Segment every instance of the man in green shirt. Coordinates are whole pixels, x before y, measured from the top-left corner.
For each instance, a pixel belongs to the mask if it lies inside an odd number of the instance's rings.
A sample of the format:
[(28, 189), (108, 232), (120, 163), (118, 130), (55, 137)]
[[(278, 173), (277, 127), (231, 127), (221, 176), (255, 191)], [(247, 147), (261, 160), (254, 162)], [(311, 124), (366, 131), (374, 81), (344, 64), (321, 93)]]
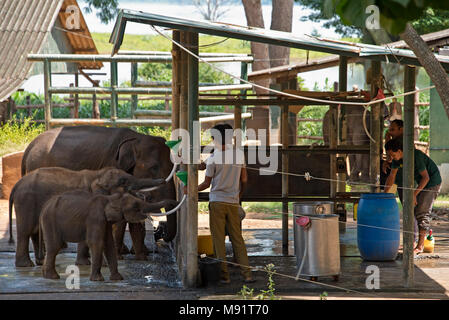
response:
[[(442, 179), (437, 166), (428, 156), (419, 150), (414, 149), (414, 179), (418, 186), (414, 190), (414, 209), (415, 217), (418, 223), (419, 233), (419, 239), (414, 251), (417, 254), (423, 251), (425, 237), (430, 227), (430, 216), (433, 204), (440, 190)], [(391, 171), (387, 179), (385, 190), (388, 193), (396, 178), (398, 172), (402, 173), (403, 167), (403, 152), (402, 139), (394, 139), (387, 142), (385, 146), (387, 153), (392, 158)]]

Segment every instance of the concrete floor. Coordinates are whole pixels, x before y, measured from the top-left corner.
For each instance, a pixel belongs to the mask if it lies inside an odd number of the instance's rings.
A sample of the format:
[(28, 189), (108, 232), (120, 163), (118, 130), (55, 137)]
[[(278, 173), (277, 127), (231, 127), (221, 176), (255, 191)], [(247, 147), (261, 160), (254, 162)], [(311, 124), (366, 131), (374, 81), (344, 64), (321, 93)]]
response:
[[(290, 231), (289, 255), (283, 257), (281, 247), (281, 229), (277, 228), (245, 229), (243, 233), (247, 246), (251, 267), (259, 267), (253, 271), (256, 282), (246, 285), (257, 294), (267, 289), (268, 276), (266, 272), (261, 270), (269, 263), (274, 263), (276, 272), (273, 276), (277, 296), (286, 299), (319, 299), (322, 292), (327, 292), (330, 299), (447, 299), (449, 286), (449, 243), (442, 238), (437, 242), (435, 254), (422, 254), (415, 259), (415, 284), (413, 288), (404, 288), (402, 278), (402, 269), (401, 254), (398, 255), (397, 260), (389, 262), (365, 262), (359, 255), (357, 247), (355, 222), (348, 222), (346, 229), (340, 233), (341, 269), (340, 279), (336, 282), (332, 277), (322, 277), (315, 283), (306, 278), (295, 282), (296, 268), (296, 258), (293, 254), (293, 235)], [(75, 247), (73, 243), (57, 257), (57, 270), (61, 276), (60, 280), (42, 279), (40, 267), (16, 269), (14, 265), (14, 247), (7, 243), (9, 236), (5, 217), (1, 214), (0, 225), (0, 299), (148, 299), (180, 300), (185, 299), (236, 299), (243, 285), (238, 267), (230, 266), (231, 284), (225, 285), (218, 284), (204, 288), (186, 289), (182, 286), (172, 247), (162, 241), (157, 243), (151, 242), (152, 234), (147, 234), (147, 246), (155, 252), (150, 254), (148, 261), (134, 261), (132, 255), (125, 256), (125, 260), (119, 261), (119, 270), (126, 280), (118, 282), (110, 281), (108, 267), (103, 267), (102, 272), (106, 282), (89, 282), (90, 266), (80, 267), (80, 290), (70, 290), (66, 288), (66, 268), (75, 261)], [(365, 268), (374, 264), (380, 268), (380, 290), (367, 290), (365, 283), (368, 275)], [(435, 234), (449, 237), (448, 223), (434, 220), (433, 225)], [(232, 248), (228, 241), (227, 249), (231, 260)], [(125, 242), (130, 246), (130, 235), (126, 233)]]

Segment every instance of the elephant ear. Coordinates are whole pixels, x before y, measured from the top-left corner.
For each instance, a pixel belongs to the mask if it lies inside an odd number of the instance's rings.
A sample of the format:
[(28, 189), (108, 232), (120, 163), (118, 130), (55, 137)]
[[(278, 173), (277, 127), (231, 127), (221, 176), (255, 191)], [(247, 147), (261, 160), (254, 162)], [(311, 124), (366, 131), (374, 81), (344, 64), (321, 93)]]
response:
[(94, 193), (100, 194), (107, 195), (108, 193), (106, 189), (106, 186), (102, 185), (100, 179), (95, 179), (91, 184), (91, 192)]
[(132, 173), (132, 171), (135, 165), (136, 165), (135, 156), (134, 144), (137, 139), (135, 138), (130, 138), (132, 139), (127, 139), (121, 142), (118, 148), (116, 156), (116, 160), (119, 168), (125, 171), (125, 172)]
[(104, 210), (107, 221), (112, 222), (118, 222), (124, 219), (124, 217), (121, 208), (121, 203), (120, 198), (117, 199), (113, 198), (106, 205)]

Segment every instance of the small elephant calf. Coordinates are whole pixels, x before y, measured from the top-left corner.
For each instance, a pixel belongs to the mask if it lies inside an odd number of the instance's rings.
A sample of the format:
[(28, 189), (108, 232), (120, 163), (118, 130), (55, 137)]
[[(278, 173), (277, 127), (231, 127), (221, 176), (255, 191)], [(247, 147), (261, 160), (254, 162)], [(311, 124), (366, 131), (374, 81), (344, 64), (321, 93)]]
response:
[(46, 248), (46, 253), (43, 268), (43, 277), (50, 279), (60, 279), (55, 267), (55, 259), (64, 242), (72, 242), (79, 243), (85, 241), (90, 249), (92, 261), (90, 281), (104, 281), (101, 271), (103, 252), (107, 260), (111, 275), (109, 280), (124, 280), (118, 271), (116, 251), (112, 233), (112, 224), (124, 220), (133, 223), (139, 223), (146, 219), (149, 212), (157, 212), (160, 208), (175, 204), (173, 200), (165, 200), (154, 203), (145, 202), (129, 194), (100, 195), (81, 190), (73, 190), (54, 196), (44, 204), (40, 218), (40, 224)]

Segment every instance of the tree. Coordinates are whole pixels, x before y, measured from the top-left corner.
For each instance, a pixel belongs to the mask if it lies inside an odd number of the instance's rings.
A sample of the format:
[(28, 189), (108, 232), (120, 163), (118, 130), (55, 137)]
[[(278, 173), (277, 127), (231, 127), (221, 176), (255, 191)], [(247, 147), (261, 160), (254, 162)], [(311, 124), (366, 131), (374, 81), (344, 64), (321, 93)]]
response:
[[(256, 60), (253, 64), (253, 71), (261, 70), (289, 64), (290, 52), (290, 48), (264, 44), (263, 43), (251, 42), (251, 52)], [(272, 16), (270, 29), (280, 31), (291, 32), (292, 28), (293, 4), (294, 0), (272, 0)], [(247, 25), (253, 27), (264, 28), (264, 21), (262, 11), (262, 5), (260, 0), (242, 0), (247, 21)], [(256, 83), (266, 87), (270, 84), (270, 80), (264, 80)], [(261, 93), (265, 93), (260, 89), (256, 89), (256, 92)]]
[(204, 19), (212, 21), (217, 21), (226, 14), (229, 10), (229, 6), (237, 2), (235, 0), (191, 0), (197, 9), (202, 15)]
[(325, 0), (329, 3), (333, 4), (337, 13), (342, 19), (343, 23), (355, 25), (360, 27), (364, 25), (366, 20), (366, 9), (368, 5), (375, 5), (379, 10), (380, 25), (388, 32), (392, 34), (399, 34), (409, 47), (415, 54), (420, 63), (424, 68), (434, 84), (449, 118), (449, 79), (446, 72), (426, 44), (413, 27), (412, 22), (425, 15), (428, 8), (439, 10), (449, 10), (449, 2), (436, 0), (423, 0), (419, 1), (403, 0), (373, 0), (369, 1), (341, 0)]
[[(294, 0), (272, 0), (272, 16), (270, 29), (275, 30), (287, 32), (292, 32), (293, 5)], [(290, 56), (290, 48), (281, 46), (270, 45), (269, 50), (270, 66), (271, 68), (279, 66), (288, 65)]]
[[(242, 0), (244, 8), (248, 26), (256, 27), (260, 28), (264, 28), (264, 22), (263, 18), (261, 0)], [(255, 60), (252, 66), (253, 71), (267, 69), (270, 67), (269, 58), (269, 52), (268, 45), (264, 43), (251, 42), (251, 52)], [(268, 87), (270, 82), (267, 80), (263, 80), (256, 83), (262, 86)], [(266, 93), (265, 90), (261, 90), (260, 88), (256, 88), (257, 94)]]

